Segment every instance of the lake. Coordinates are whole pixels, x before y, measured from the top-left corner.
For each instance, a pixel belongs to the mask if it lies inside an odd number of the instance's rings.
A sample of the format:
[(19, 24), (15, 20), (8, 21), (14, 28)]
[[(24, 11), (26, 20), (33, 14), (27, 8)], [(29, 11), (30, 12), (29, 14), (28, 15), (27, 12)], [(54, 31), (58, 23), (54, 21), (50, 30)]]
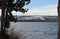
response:
[(14, 28), (17, 33), (18, 31), (19, 35), (21, 31), (22, 35), (23, 34), (26, 39), (57, 39), (58, 26), (58, 22), (15, 22), (17, 23), (11, 22), (11, 28)]

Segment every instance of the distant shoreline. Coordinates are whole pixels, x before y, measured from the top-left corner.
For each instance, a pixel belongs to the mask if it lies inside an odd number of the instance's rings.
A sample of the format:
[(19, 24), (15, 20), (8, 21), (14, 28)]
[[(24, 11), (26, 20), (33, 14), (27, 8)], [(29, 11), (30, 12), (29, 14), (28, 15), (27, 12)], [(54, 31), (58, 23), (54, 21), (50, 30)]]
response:
[[(58, 16), (46, 16), (34, 15), (30, 15), (26, 16), (14, 16), (17, 18), (16, 22), (58, 22)], [(0, 20), (1, 22), (1, 18), (0, 16)], [(11, 22), (13, 22), (12, 20)]]

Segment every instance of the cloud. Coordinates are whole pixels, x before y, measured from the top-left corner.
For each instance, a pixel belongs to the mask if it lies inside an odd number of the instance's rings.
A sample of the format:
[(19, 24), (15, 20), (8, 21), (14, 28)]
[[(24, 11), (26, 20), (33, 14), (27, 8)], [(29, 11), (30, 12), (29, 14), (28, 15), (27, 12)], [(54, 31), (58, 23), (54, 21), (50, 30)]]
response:
[(31, 15), (56, 15), (57, 16), (58, 15), (57, 10), (57, 5), (49, 5), (47, 6), (40, 7), (34, 8), (29, 10), (26, 14)]
[[(13, 13), (12, 11), (13, 15), (53, 15), (57, 16), (58, 15), (57, 10), (57, 5), (45, 5), (47, 6), (38, 7), (29, 9), (27, 13), (25, 14), (20, 13), (22, 12), (17, 12), (13, 11)], [(0, 11), (1, 13), (1, 9)]]

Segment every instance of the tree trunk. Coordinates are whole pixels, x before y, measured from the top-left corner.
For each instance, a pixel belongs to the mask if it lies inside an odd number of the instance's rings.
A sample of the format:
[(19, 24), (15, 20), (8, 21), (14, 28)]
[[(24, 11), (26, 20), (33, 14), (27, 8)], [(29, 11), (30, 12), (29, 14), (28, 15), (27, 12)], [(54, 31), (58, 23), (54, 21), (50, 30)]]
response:
[(2, 8), (1, 19), (1, 39), (6, 39), (5, 34), (4, 23), (5, 25), (5, 8), (6, 10), (5, 0), (1, 0), (3, 1), (2, 4)]
[(58, 39), (60, 39), (60, 0), (58, 0)]

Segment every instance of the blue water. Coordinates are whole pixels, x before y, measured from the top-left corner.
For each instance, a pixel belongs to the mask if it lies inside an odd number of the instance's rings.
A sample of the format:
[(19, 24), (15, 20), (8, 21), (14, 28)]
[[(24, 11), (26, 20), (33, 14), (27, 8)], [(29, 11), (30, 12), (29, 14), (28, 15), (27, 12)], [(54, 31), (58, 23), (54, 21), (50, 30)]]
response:
[(16, 31), (17, 32), (19, 33), (22, 32), (25, 38), (28, 39), (57, 39), (58, 26), (58, 23), (56, 22), (16, 22), (18, 23), (11, 22), (11, 28), (14, 28)]

